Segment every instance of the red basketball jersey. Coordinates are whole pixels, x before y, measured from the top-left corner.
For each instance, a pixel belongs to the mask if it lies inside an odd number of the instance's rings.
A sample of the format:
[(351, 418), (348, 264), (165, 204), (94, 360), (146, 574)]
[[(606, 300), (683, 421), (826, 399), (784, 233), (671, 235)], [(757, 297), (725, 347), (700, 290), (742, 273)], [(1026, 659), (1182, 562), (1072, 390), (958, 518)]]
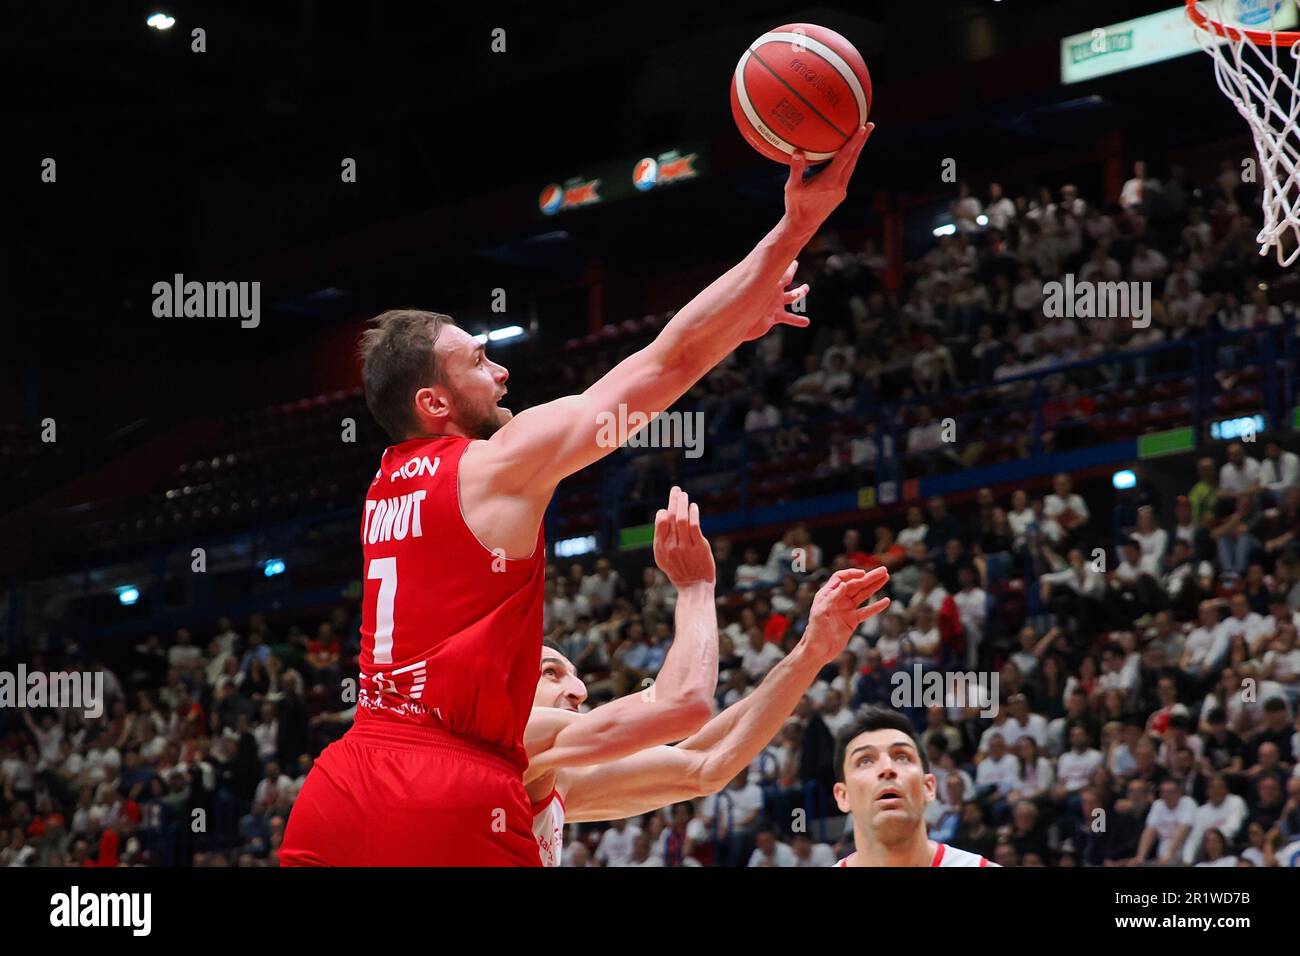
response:
[(471, 440), (449, 436), (409, 440), (387, 448), (366, 497), (362, 528), (364, 589), (357, 721), (387, 719), (433, 726), (504, 749), (522, 764), (526, 762), (522, 735), (532, 707), (538, 674), (543, 618), (545, 547), (541, 528), (531, 557), (511, 561), (479, 541), (465, 521), (458, 491), (460, 461)]

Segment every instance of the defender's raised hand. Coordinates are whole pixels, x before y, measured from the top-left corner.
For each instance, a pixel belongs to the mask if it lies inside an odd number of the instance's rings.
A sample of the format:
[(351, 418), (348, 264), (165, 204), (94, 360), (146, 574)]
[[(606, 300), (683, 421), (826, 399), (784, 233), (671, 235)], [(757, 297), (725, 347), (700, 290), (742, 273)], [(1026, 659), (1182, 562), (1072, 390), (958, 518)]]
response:
[(673, 585), (679, 589), (688, 584), (699, 582), (713, 583), (715, 579), (715, 567), (710, 545), (701, 532), (698, 505), (690, 502), (687, 494), (675, 485), (671, 491), (667, 508), (656, 513), (653, 551), (657, 565), (664, 571)]
[(803, 640), (818, 657), (828, 662), (835, 659), (843, 651), (855, 629), (863, 622), (885, 610), (890, 604), (890, 598), (883, 598), (863, 607), (863, 603), (875, 594), (889, 579), (888, 570), (882, 567), (869, 572), (861, 569), (847, 569), (836, 572), (817, 593), (814, 598)]

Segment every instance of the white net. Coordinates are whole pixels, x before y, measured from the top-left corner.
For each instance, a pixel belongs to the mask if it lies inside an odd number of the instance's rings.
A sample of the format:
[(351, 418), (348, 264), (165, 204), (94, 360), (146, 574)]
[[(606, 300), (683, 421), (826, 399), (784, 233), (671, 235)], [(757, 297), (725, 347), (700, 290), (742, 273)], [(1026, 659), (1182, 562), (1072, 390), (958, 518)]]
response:
[(1249, 125), (1256, 148), (1263, 191), (1263, 227), (1257, 237), (1263, 256), (1274, 250), (1280, 265), (1289, 266), (1300, 257), (1300, 108), (1300, 34), (1280, 33), (1281, 27), (1295, 24), (1293, 2), (1300, 6), (1300, 0), (1200, 0), (1187, 11), (1196, 28), (1197, 42), (1213, 59), (1217, 84)]

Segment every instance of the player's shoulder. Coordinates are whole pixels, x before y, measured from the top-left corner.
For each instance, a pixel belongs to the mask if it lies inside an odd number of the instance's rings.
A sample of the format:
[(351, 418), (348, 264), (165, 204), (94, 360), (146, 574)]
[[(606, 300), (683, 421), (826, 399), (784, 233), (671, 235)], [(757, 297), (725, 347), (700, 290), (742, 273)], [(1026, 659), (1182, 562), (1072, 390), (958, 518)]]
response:
[(376, 489), (381, 496), (394, 494), (399, 486), (417, 487), (422, 481), (438, 478), (440, 470), (450, 463), (446, 459), (458, 457), (469, 440), (452, 436), (440, 435), (414, 438), (388, 446), (382, 454), (379, 466), (371, 483), (371, 488)]
[(978, 867), (983, 868), (1001, 866), (978, 854), (946, 844), (939, 843), (932, 866), (945, 867)]

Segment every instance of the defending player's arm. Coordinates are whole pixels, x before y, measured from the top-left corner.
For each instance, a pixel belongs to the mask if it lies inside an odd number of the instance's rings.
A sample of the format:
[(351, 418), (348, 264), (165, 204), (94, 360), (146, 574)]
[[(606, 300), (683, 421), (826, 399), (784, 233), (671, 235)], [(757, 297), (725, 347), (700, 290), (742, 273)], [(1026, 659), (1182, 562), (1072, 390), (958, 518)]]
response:
[(795, 272), (795, 257), (844, 197), (853, 168), (872, 127), (859, 129), (825, 169), (804, 182), (805, 161), (800, 153), (795, 156), (785, 190), (785, 214), (778, 224), (743, 260), (701, 292), (674, 316), (652, 343), (624, 360), (582, 393), (522, 411), (473, 453), (497, 492), (522, 494), (543, 504), (560, 480), (611, 453), (610, 442), (599, 440), (598, 415), (624, 410), (652, 415), (667, 409), (740, 343), (759, 337), (778, 324), (808, 326), (808, 319), (785, 310), (806, 294), (807, 286), (785, 291)]
[(719, 791), (770, 742), (821, 669), (840, 654), (858, 624), (888, 607), (888, 598), (860, 608), (888, 579), (887, 571), (881, 568), (868, 572), (856, 568), (837, 572), (817, 594), (804, 636), (792, 652), (774, 666), (755, 691), (710, 721), (700, 732), (676, 746), (659, 746), (614, 762), (564, 771), (562, 779), (567, 820), (574, 822), (617, 819)]
[(654, 548), (656, 562), (678, 590), (675, 618), (675, 636), (654, 684), (648, 691), (628, 695), (583, 715), (551, 708), (534, 708), (525, 732), (525, 746), (530, 758), (528, 777), (566, 766), (578, 766), (617, 759), (659, 744), (683, 739), (700, 728), (712, 713), (711, 699), (718, 676), (718, 643), (715, 598), (715, 569), (710, 547), (700, 529), (699, 509), (682, 490), (674, 487), (667, 508), (656, 514)]

